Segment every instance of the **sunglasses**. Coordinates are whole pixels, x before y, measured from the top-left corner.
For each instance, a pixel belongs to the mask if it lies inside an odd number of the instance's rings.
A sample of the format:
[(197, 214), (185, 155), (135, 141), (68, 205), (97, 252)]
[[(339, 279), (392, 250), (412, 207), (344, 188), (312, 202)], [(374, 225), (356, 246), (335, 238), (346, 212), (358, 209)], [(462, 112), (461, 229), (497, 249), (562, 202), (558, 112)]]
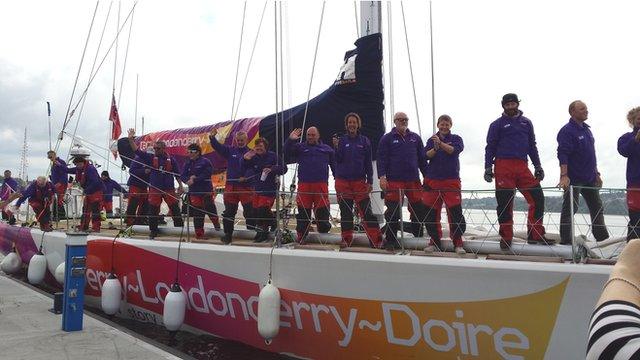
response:
[(196, 150), (188, 150), (189, 153), (194, 154), (198, 153), (200, 151)]

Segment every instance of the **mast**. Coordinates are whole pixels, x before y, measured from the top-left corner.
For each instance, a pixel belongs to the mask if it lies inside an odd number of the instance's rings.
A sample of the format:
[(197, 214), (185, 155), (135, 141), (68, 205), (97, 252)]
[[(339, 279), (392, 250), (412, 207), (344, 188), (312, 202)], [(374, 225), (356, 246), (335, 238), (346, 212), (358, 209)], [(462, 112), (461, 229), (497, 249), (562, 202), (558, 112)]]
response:
[(24, 132), (23, 143), (21, 153), (21, 159), (19, 172), (18, 177), (19, 178), (25, 181), (28, 181), (27, 176), (28, 161), (27, 156), (28, 151), (27, 134), (27, 127), (24, 128)]
[[(382, 32), (382, 5), (381, 1), (362, 1), (360, 4), (360, 35), (362, 37), (373, 34)], [(377, 172), (376, 163), (374, 160), (373, 165), (373, 190), (369, 197), (371, 201), (371, 208), (372, 212), (379, 220), (383, 219), (384, 209), (384, 203), (379, 195), (380, 187)]]
[(432, 106), (432, 133), (436, 133), (436, 126), (435, 103), (435, 86), (434, 69), (433, 38), (432, 15), (432, 3), (433, 2), (429, 1), (429, 21), (430, 43), (430, 52), (431, 74), (431, 84)]

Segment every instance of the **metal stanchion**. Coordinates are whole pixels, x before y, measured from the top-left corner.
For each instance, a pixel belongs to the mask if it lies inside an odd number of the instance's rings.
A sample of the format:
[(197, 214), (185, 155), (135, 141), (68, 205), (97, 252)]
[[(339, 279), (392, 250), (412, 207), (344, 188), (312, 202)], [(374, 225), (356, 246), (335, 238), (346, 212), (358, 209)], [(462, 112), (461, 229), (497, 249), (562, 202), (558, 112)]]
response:
[(398, 190), (399, 196), (398, 207), (400, 222), (400, 240), (399, 242), (402, 247), (404, 247), (404, 227), (403, 210), (404, 196), (404, 192), (403, 188)]
[(572, 248), (572, 262), (575, 263), (576, 261), (576, 246), (574, 232), (575, 234), (574, 225), (575, 227), (574, 216), (574, 189), (573, 185), (569, 185), (570, 209), (570, 233)]

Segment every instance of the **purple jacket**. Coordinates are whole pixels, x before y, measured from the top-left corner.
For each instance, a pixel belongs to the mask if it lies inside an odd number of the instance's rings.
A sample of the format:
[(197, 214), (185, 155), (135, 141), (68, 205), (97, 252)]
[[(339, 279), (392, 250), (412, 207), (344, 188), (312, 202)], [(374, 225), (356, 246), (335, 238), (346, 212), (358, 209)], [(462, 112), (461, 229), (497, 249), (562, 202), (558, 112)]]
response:
[(57, 157), (52, 165), (50, 179), (53, 184), (56, 184), (60, 183), (66, 185), (68, 184), (68, 178), (66, 170), (68, 168), (66, 162), (58, 157)]
[[(255, 191), (259, 194), (265, 196), (275, 196), (276, 190), (278, 185), (276, 182), (276, 176), (285, 174), (287, 172), (287, 168), (282, 159), (278, 159), (275, 153), (271, 151), (267, 151), (265, 154), (261, 155), (256, 154), (251, 160), (243, 160), (248, 173), (255, 174), (252, 183)], [(263, 182), (261, 180), (262, 171), (266, 168), (271, 168), (271, 171)]]
[(329, 175), (329, 167), (335, 178), (335, 154), (333, 149), (329, 146), (321, 142), (315, 145), (311, 145), (306, 142), (301, 143), (296, 140), (292, 140), (288, 138), (285, 143), (285, 154), (289, 157), (294, 157), (299, 165), (298, 170), (298, 180), (302, 183), (306, 183), (327, 182)]
[(528, 118), (524, 117), (520, 111), (518, 117), (510, 117), (504, 114), (499, 118), (491, 123), (487, 136), (487, 144), (485, 148), (485, 168), (490, 168), (493, 164), (495, 159), (520, 159), (526, 161), (528, 156), (536, 169), (541, 166), (539, 155), (536, 144), (534, 129), (532, 123)]
[(426, 167), (427, 163), (422, 140), (419, 135), (408, 130), (404, 137), (394, 128), (390, 132), (382, 136), (379, 143), (377, 154), (377, 169), (379, 177), (386, 176), (387, 180), (392, 181), (420, 181), (419, 170), (424, 176), (426, 173)]
[(597, 165), (594, 142), (595, 143), (589, 124), (583, 123), (581, 127), (575, 120), (570, 119), (568, 123), (562, 127), (558, 133), (557, 138), (558, 146), (557, 151), (557, 155), (560, 165), (567, 165), (569, 179), (572, 184), (591, 184), (595, 181), (597, 174)]
[(211, 178), (213, 171), (212, 163), (206, 158), (202, 156), (200, 156), (194, 160), (187, 160), (183, 168), (180, 178), (185, 183), (189, 180), (192, 175), (196, 176), (194, 183), (189, 186), (189, 192), (195, 195), (203, 195), (203, 193), (208, 193), (212, 192), (213, 186), (212, 188)]
[(640, 143), (635, 140), (635, 137), (640, 128), (635, 127), (632, 132), (629, 132), (623, 135), (619, 138), (617, 148), (619, 153), (623, 156), (627, 158), (626, 177), (628, 187), (632, 186), (636, 187), (640, 185)]
[(179, 180), (180, 169), (175, 159), (166, 153), (160, 156), (144, 152), (139, 149), (135, 153), (147, 166), (151, 168), (151, 172), (149, 176), (149, 182), (152, 187), (161, 190), (167, 190), (174, 189), (174, 177)]
[(373, 184), (372, 153), (370, 141), (366, 136), (358, 134), (353, 138), (346, 134), (340, 137), (338, 146), (335, 151), (336, 165), (336, 178), (346, 180), (355, 180), (366, 179), (367, 183)]
[(146, 189), (148, 185), (150, 179), (150, 175), (145, 172), (144, 160), (136, 155), (131, 163), (130, 169), (129, 170), (130, 176), (127, 182), (127, 186), (135, 186), (139, 188)]
[[(454, 149), (453, 153), (449, 154), (442, 149), (438, 150), (434, 156), (429, 161), (426, 172), (426, 178), (438, 180), (453, 179), (459, 179), (459, 173), (460, 167), (459, 158), (459, 154), (463, 151), (464, 147), (463, 141), (461, 137), (451, 133), (444, 136), (439, 136), (442, 142), (452, 146)], [(434, 148), (433, 140), (429, 138), (425, 147), (425, 153)]]
[(246, 185), (249, 183), (239, 181), (239, 177), (245, 177), (246, 170), (243, 166), (244, 159), (243, 158), (244, 154), (250, 150), (245, 146), (240, 148), (233, 146), (224, 145), (219, 143), (215, 137), (210, 136), (210, 141), (212, 146), (215, 150), (217, 152), (227, 160), (227, 183), (232, 183)]
[(85, 162), (85, 166), (81, 169), (77, 168), (78, 167), (69, 168), (65, 171), (70, 174), (75, 174), (75, 179), (80, 185), (83, 189), (85, 195), (90, 195), (95, 193), (99, 191), (103, 191), (103, 183), (95, 167), (87, 162)]
[(12, 193), (17, 192), (20, 190), (18, 184), (16, 180), (12, 178), (5, 178), (3, 184), (0, 188), (0, 200), (6, 200)]
[(128, 192), (119, 184), (114, 180), (109, 178), (110, 179), (104, 180), (103, 181), (103, 200), (106, 202), (112, 202), (113, 198), (113, 193), (114, 189), (123, 194), (127, 194)]
[(37, 181), (34, 180), (26, 189), (18, 200), (16, 206), (18, 207), (28, 199), (32, 201), (39, 201), (44, 203), (45, 200), (47, 200), (51, 203), (55, 191), (51, 182), (47, 181), (44, 186), (45, 187), (40, 187), (37, 185)]

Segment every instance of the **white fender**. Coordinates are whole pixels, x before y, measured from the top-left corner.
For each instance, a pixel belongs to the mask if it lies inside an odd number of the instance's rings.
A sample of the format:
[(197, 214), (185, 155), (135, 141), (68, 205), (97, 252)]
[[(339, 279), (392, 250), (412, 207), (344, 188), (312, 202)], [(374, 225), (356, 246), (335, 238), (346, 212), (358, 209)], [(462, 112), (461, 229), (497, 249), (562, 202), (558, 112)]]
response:
[(47, 269), (47, 263), (46, 258), (43, 254), (39, 252), (31, 257), (28, 267), (27, 276), (29, 283), (36, 285), (41, 283), (44, 279)]
[(65, 263), (63, 260), (63, 262), (59, 264), (56, 268), (54, 275), (54, 276), (58, 283), (63, 284), (64, 284), (65, 270)]
[(280, 304), (281, 298), (278, 288), (269, 281), (262, 289), (259, 294), (258, 307), (258, 332), (264, 339), (268, 341), (276, 337), (279, 331), (280, 323)]
[(5, 256), (0, 264), (0, 268), (3, 272), (7, 274), (11, 274), (15, 273), (20, 270), (22, 265), (22, 261), (18, 255), (15, 251), (11, 251), (10, 253)]
[(117, 313), (120, 308), (121, 296), (121, 285), (118, 279), (112, 274), (107, 278), (102, 285), (101, 294), (101, 307), (104, 312), (109, 315), (113, 315)]
[(174, 331), (178, 330), (184, 321), (186, 308), (186, 297), (179, 284), (173, 284), (170, 292), (168, 292), (164, 300), (163, 315), (163, 321), (166, 329), (170, 331)]

